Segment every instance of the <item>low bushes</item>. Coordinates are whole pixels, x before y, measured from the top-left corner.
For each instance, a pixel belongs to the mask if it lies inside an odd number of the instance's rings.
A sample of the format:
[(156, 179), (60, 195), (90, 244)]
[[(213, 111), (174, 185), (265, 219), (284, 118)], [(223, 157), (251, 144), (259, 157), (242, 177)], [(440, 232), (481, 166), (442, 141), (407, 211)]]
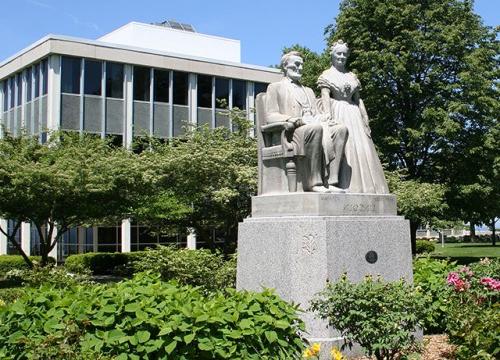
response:
[(417, 240), (416, 243), (416, 253), (418, 254), (431, 253), (435, 250), (435, 246), (434, 242), (427, 240)]
[(366, 277), (362, 282), (356, 284), (349, 281), (345, 275), (337, 282), (328, 284), (325, 290), (318, 294), (312, 302), (311, 310), (317, 312), (320, 317), (328, 321), (329, 325), (338, 330), (345, 339), (345, 343), (343, 347), (350, 346), (355, 342), (361, 345), (368, 356), (374, 356), (379, 360), (399, 359), (401, 355), (410, 353), (417, 349), (418, 342), (415, 336), (415, 331), (422, 326), (422, 321), (425, 317), (426, 303), (424, 296), (419, 290), (402, 281), (386, 283), (379, 278)]
[[(0, 277), (3, 277), (8, 272), (12, 270), (16, 270), (29, 269), (27, 264), (21, 255), (0, 255)], [(33, 262), (40, 262), (42, 257), (37, 256), (31, 256), (30, 259)], [(54, 258), (49, 258), (49, 262), (55, 263)]]
[(96, 275), (108, 275), (115, 274), (118, 272), (129, 272), (128, 266), (137, 259), (138, 259), (142, 256), (144, 252), (133, 252), (129, 253), (89, 253), (72, 255), (67, 258), (65, 262), (65, 266), (67, 270), (76, 273), (84, 271), (89, 271)]
[(178, 249), (170, 247), (160, 247), (156, 249), (145, 251), (141, 257), (133, 263), (134, 272), (148, 271), (160, 274), (164, 281), (175, 280), (184, 285), (200, 286), (209, 291), (227, 288), (234, 288), (236, 280), (236, 257), (232, 257), (227, 260), (218, 252), (214, 253), (209, 250), (202, 249), (200, 250)]
[(225, 293), (217, 292), (207, 296), (195, 288), (160, 281), (159, 277), (141, 274), (133, 279), (113, 285), (75, 286), (63, 289), (45, 286), (38, 289), (27, 289), (27, 294), (8, 306), (0, 306), (0, 357), (8, 359), (29, 359), (33, 357), (71, 359), (84, 357), (126, 359), (292, 359), (303, 349), (303, 342), (298, 332), (304, 330), (304, 326), (297, 316), (297, 308), (285, 302), (272, 292), (266, 290), (262, 293), (240, 292), (230, 289)]
[(421, 291), (427, 295), (427, 306), (428, 310), (423, 322), (423, 330), (428, 334), (434, 334), (443, 333), (446, 328), (446, 316), (448, 309), (448, 293), (446, 290), (446, 275), (456, 267), (456, 263), (451, 263), (445, 260), (438, 260), (428, 257), (421, 257), (414, 260), (413, 266), (414, 272), (414, 284), (423, 290)]

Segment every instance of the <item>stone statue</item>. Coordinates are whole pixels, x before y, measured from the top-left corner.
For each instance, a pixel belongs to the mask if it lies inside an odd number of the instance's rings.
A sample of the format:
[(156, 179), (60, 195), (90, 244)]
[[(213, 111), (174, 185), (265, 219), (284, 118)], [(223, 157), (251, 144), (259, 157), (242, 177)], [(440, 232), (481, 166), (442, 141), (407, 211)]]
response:
[[(355, 74), (347, 71), (345, 67), (349, 52), (347, 45), (340, 39), (332, 45), (331, 50), (332, 67), (323, 72), (318, 81), (318, 85), (321, 90), (321, 99), (319, 103), (319, 112), (330, 115), (332, 124), (340, 124), (346, 127), (348, 131), (348, 137), (345, 145), (344, 156), (342, 160), (337, 156), (337, 161), (341, 161), (338, 182), (338, 186), (353, 193), (389, 194), (388, 189), (381, 164), (371, 138), (367, 114), (363, 102), (360, 98), (359, 92), (361, 85)], [(332, 126), (331, 130), (325, 129), (327, 136), (329, 130), (335, 145), (335, 134), (336, 128)], [(331, 156), (326, 150), (328, 160), (332, 165), (335, 161), (330, 160)], [(330, 180), (333, 184), (336, 179)]]
[[(322, 114), (318, 112), (316, 99), (313, 92), (310, 88), (301, 85), (303, 62), (302, 55), (295, 50), (284, 55), (281, 60), (281, 65), (284, 75), (281, 81), (270, 84), (267, 90), (265, 105), (265, 121), (267, 125), (282, 123), (288, 132), (294, 134), (290, 136), (294, 155), (297, 159), (298, 164), (297, 171), (304, 191), (321, 192), (343, 191), (336, 187), (338, 180), (338, 162), (327, 172), (331, 180), (325, 181), (324, 159), (323, 154), (326, 147), (322, 145), (326, 141), (331, 143), (327, 150), (331, 153), (335, 150), (332, 141), (338, 134), (333, 131), (328, 134), (328, 140), (324, 139), (323, 130), (324, 124), (329, 124), (330, 114)], [(340, 127), (330, 123), (332, 129)], [(346, 134), (342, 134), (344, 140)], [(340, 147), (343, 148), (345, 141)]]

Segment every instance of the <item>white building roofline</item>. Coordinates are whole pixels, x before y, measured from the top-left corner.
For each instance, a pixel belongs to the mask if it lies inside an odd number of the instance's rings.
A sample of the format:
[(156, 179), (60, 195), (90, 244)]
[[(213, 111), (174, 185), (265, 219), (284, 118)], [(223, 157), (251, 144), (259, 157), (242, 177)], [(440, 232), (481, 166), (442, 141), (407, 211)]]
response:
[(176, 58), (186, 60), (198, 61), (208, 63), (223, 65), (245, 69), (268, 72), (278, 74), (282, 72), (279, 69), (257, 65), (253, 65), (235, 62), (224, 61), (192, 56), (169, 52), (152, 50), (151, 49), (136, 47), (122, 45), (101, 41), (61, 35), (48, 34), (42, 38), (4, 60), (0, 64), (0, 74), (3, 67), (48, 41), (53, 40), (57, 40), (78, 43), (82, 44), (98, 46), (112, 49), (133, 51), (141, 53), (164, 56), (172, 58)]

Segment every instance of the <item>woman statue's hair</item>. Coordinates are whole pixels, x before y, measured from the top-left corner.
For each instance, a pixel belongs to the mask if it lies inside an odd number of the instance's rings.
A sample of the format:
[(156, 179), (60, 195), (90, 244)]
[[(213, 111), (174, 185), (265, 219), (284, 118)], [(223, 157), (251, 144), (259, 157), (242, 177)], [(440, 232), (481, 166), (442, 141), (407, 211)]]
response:
[(349, 48), (347, 44), (343, 40), (339, 39), (332, 44), (330, 48), (330, 54), (333, 56), (335, 49), (341, 46), (345, 46), (347, 49), (349, 54)]

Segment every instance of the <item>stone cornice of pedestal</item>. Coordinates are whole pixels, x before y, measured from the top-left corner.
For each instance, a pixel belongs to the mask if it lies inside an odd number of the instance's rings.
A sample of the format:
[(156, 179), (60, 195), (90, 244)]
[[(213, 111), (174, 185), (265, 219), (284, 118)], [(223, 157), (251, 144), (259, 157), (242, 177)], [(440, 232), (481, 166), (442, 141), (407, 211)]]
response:
[(301, 216), (393, 216), (397, 215), (396, 196), (389, 194), (369, 194), (347, 193), (323, 193), (303, 192), (299, 193), (253, 196), (252, 198), (252, 218), (278, 217)]

